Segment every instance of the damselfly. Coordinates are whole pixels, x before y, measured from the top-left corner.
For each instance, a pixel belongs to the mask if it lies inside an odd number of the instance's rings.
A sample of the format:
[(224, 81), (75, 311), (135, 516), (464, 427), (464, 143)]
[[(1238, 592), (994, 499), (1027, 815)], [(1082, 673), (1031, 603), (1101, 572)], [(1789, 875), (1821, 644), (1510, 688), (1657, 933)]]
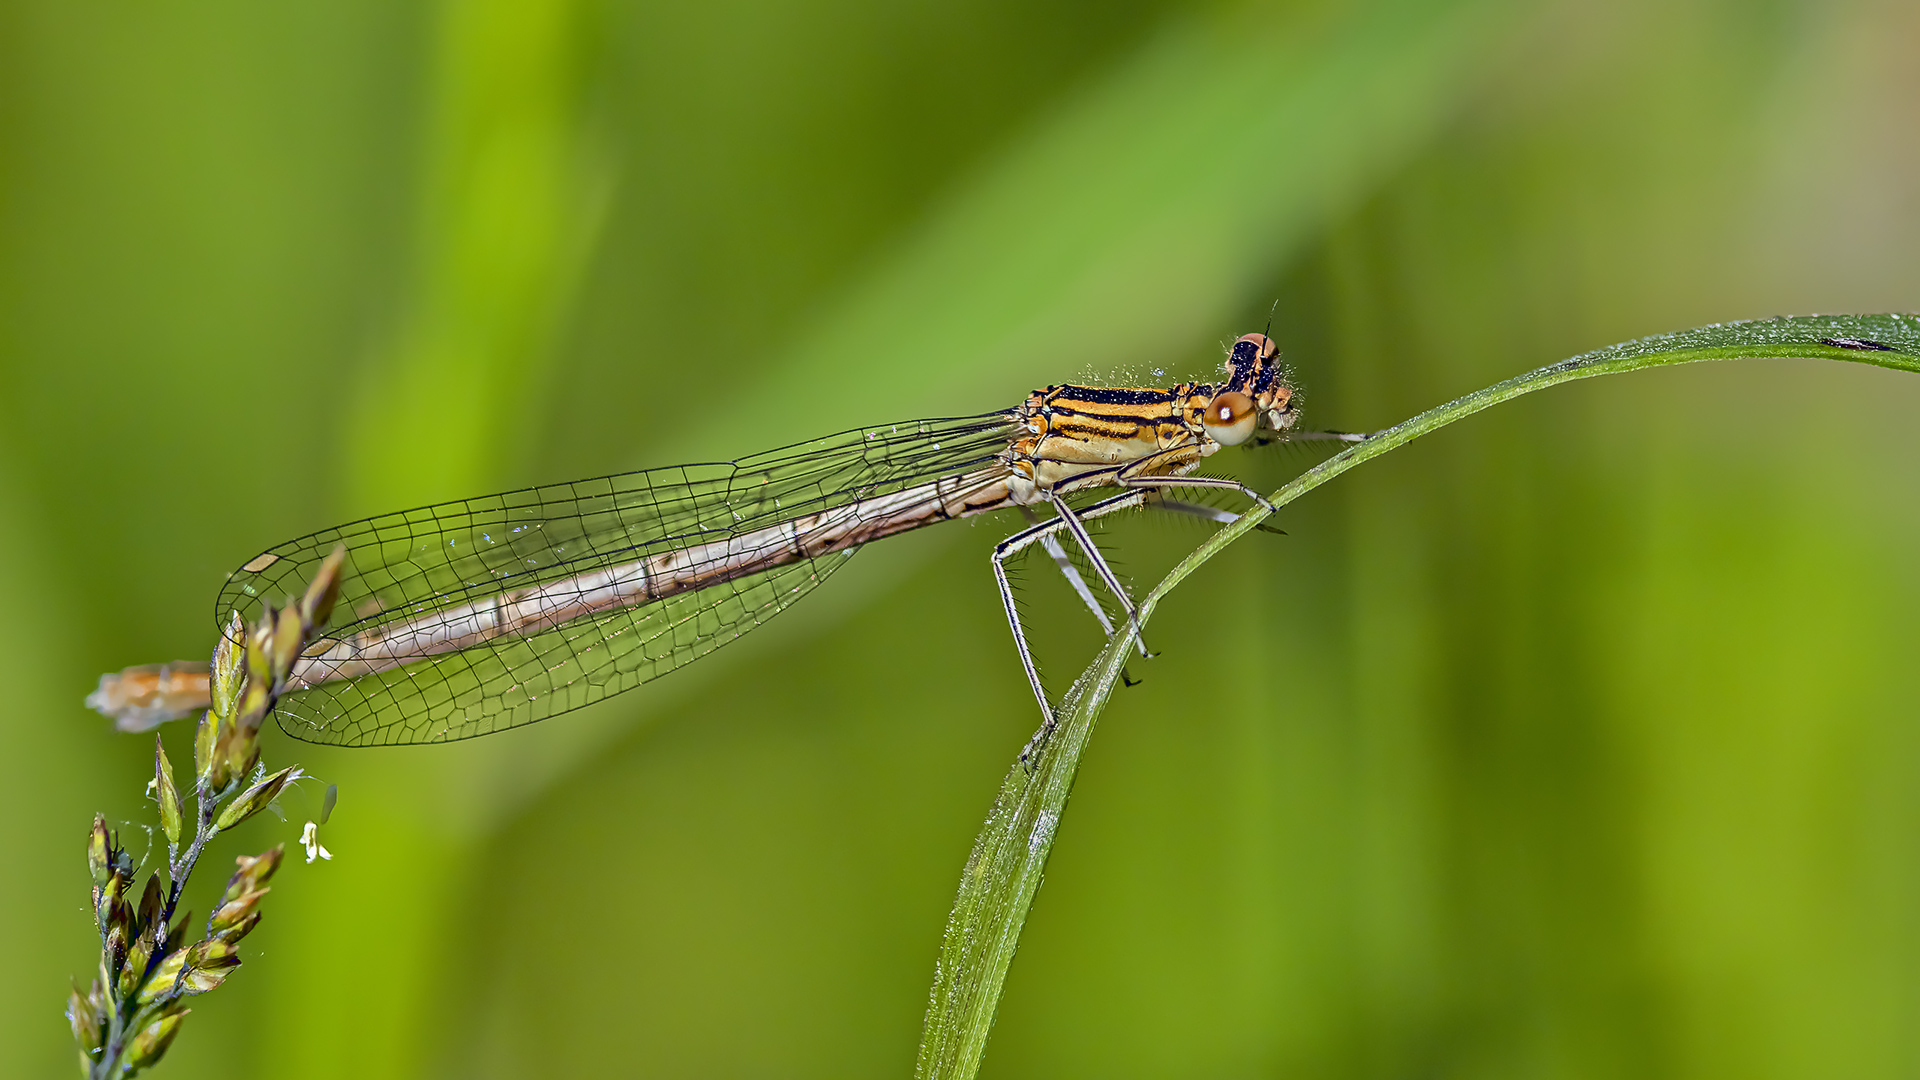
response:
[[(1052, 385), (1003, 412), (853, 430), (730, 462), (645, 470), (434, 505), (340, 525), (271, 548), (232, 572), (215, 605), (222, 631), (257, 617), (263, 604), (301, 593), (329, 552), (344, 546), (346, 563), (332, 628), (299, 659), (276, 713), (283, 730), (304, 741), (357, 746), (432, 743), (484, 735), (586, 706), (665, 674), (735, 640), (797, 601), (867, 542), (943, 521), (1017, 507), (1031, 524), (994, 547), (991, 565), (1022, 667), (1050, 731), (1055, 717), (1031, 654), (1004, 565), (1010, 556), (1037, 543), (1048, 551), (1109, 633), (1114, 627), (1059, 542), (1062, 533), (1076, 544), (1138, 639), (1133, 601), (1086, 531), (1087, 520), (1147, 503), (1230, 522), (1235, 514), (1169, 498), (1170, 489), (1228, 489), (1266, 506), (1264, 498), (1236, 480), (1190, 475), (1199, 463), (1225, 446), (1294, 437), (1294, 396), (1267, 336), (1251, 333), (1233, 343), (1219, 383), (1185, 383), (1166, 389)], [(204, 705), (177, 666), (131, 670), (88, 700), (103, 712)], [(1090, 503), (1082, 493), (1109, 491)]]

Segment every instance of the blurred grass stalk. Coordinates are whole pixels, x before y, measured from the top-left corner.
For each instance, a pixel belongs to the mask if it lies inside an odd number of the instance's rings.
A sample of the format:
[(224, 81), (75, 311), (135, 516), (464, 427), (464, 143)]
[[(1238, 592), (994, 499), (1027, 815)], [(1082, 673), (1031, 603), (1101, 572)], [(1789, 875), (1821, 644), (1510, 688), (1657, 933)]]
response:
[(1160, 367), (1232, 325), (1286, 260), (1430, 141), (1480, 89), (1490, 57), (1509, 47), (1528, 21), (1513, 0), (1371, 0), (1365, 3), (1298, 9), (1242, 5), (1206, 16), (1174, 17), (1095, 83), (1068, 96), (917, 228), (900, 251), (774, 366), (737, 420), (747, 430), (778, 430), (791, 402), (815, 395), (822, 372), (846, 372), (834, 398), (852, 417), (899, 414), (898, 342), (912, 341), (914, 392), (932, 402), (1002, 400), (1009, 389), (1141, 365)]
[[(412, 212), (411, 261), (394, 326), (365, 365), (342, 426), (339, 502), (362, 512), (495, 489), (539, 434), (556, 338), (598, 236), (614, 177), (590, 115), (599, 32), (594, 6), (582, 0), (529, 4), (514, 0), (444, 1), (433, 5)], [(362, 874), (335, 874), (281, 906), (295, 919), (368, 906), (380, 907), (395, 926), (387, 979), (370, 981), (330, 961), (323, 938), (299, 938), (284, 945), (281, 994), (297, 993), (313, 1002), (308, 1016), (280, 1018), (282, 1037), (297, 1038), (310, 1026), (355, 1034), (352, 1040), (325, 1040), (279, 1066), (286, 1075), (333, 1076), (377, 1059), (399, 1074), (417, 1071), (429, 1053), (419, 1019), (435, 1013), (434, 973), (452, 947), (442, 912), (456, 905), (476, 814), (458, 811), (499, 799), (496, 786), (472, 781), (469, 760), (442, 755), (368, 762), (352, 775), (369, 839), (358, 853)]]
[(409, 302), (385, 359), (368, 366), (350, 424), (349, 490), (354, 501), (382, 507), (418, 501), (422, 491), (458, 494), (492, 487), (535, 432), (556, 328), (591, 252), (611, 189), (611, 177), (587, 118), (592, 32), (590, 6), (582, 0), (529, 4), (512, 0), (441, 3), (421, 187), (417, 197), (414, 271)]
[[(1082, 754), (1133, 648), (1131, 633), (1116, 634), (1057, 706), (1062, 720), (1033, 767), (1018, 760), (1009, 771), (966, 864), (937, 963), (914, 1076), (923, 1080), (964, 1080), (978, 1074), (1008, 971), (1060, 824)], [(1447, 425), (1517, 397), (1571, 381), (1662, 366), (1746, 358), (1820, 359), (1857, 362), (1920, 374), (1920, 316), (1803, 316), (1719, 325), (1627, 342), (1543, 367), (1461, 397), (1380, 432), (1301, 474), (1268, 497), (1276, 510), (1351, 469)], [(1138, 602), (1139, 624), (1144, 627), (1160, 601), (1192, 573), (1256, 527), (1271, 513), (1255, 507), (1199, 545)]]

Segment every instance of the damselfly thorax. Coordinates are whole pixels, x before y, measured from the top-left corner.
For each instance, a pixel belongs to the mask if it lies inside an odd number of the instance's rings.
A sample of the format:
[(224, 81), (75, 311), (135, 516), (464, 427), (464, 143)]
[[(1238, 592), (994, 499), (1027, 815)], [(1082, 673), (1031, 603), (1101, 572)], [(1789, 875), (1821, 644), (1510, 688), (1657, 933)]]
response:
[[(1018, 508), (1031, 524), (996, 546), (991, 562), (1021, 662), (1050, 730), (1053, 714), (1026, 640), (1004, 564), (1013, 554), (1041, 544), (1110, 634), (1114, 626), (1059, 542), (1068, 533), (1136, 632), (1133, 601), (1085, 530), (1089, 519), (1147, 503), (1229, 522), (1235, 514), (1168, 498), (1171, 488), (1229, 488), (1265, 506), (1265, 499), (1235, 480), (1190, 475), (1199, 463), (1228, 445), (1290, 437), (1296, 414), (1272, 341), (1254, 333), (1233, 343), (1221, 383), (1184, 383), (1167, 390), (1053, 385), (1006, 412), (859, 429), (730, 462), (652, 469), (423, 507), (337, 526), (269, 549), (231, 574), (215, 605), (222, 633), (233, 634), (268, 602), (299, 594), (330, 551), (344, 546), (346, 559), (333, 627), (303, 654), (275, 714), (289, 735), (348, 746), (445, 742), (523, 725), (606, 698), (707, 654), (783, 611), (865, 543), (941, 521)], [(89, 704), (119, 717), (179, 709), (180, 700), (140, 696), (152, 678), (107, 676)]]

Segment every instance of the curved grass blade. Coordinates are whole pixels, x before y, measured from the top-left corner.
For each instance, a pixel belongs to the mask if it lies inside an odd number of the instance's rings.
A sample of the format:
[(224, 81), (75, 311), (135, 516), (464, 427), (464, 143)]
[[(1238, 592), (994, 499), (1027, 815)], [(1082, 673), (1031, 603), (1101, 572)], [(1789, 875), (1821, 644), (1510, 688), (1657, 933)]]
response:
[[(1129, 656), (1131, 635), (1114, 636), (1061, 702), (1059, 727), (1030, 770), (1019, 762), (1010, 769), (965, 866), (938, 958), (915, 1075), (921, 1078), (967, 1078), (977, 1073), (1020, 932), (1039, 883), (1085, 746)], [(1268, 497), (1277, 509), (1352, 468), (1448, 424), (1516, 397), (1577, 379), (1691, 362), (1748, 358), (1830, 359), (1920, 373), (1920, 315), (1804, 316), (1715, 325), (1623, 343), (1552, 364), (1464, 396), (1376, 434), (1301, 474)], [(1144, 625), (1162, 599), (1195, 570), (1262, 522), (1267, 514), (1253, 510), (1209, 538), (1139, 601), (1139, 622)]]

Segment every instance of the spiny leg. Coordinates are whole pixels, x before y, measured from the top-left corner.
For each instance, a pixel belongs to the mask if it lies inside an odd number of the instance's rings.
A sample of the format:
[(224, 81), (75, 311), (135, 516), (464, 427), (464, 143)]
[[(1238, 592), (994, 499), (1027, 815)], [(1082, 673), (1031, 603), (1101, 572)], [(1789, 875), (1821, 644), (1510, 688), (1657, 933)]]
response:
[[(1022, 752), (1021, 760), (1026, 761), (1051, 735), (1058, 722), (1037, 672), (1018, 612), (1016, 601), (1004, 568), (1006, 559), (1036, 542), (1068, 526), (1071, 519), (1057, 517), (1022, 530), (996, 545), (991, 557), (992, 569), (1023, 669), (1043, 713), (1043, 725)], [(1085, 516), (1093, 517), (1138, 504), (1145, 498), (1146, 492), (1127, 492), (1088, 506)], [(1123, 602), (1131, 604), (1125, 593), (1120, 592)]]
[[(1117, 511), (1141, 506), (1156, 493), (1149, 490), (1136, 490), (1099, 500), (1078, 511), (1071, 510), (1059, 496), (1049, 495), (1049, 499), (1059, 516), (1054, 525), (1066, 527), (1073, 534), (1094, 567), (1120, 603), (1131, 615), (1133, 611), (1131, 598), (1107, 564), (1081, 523), (1101, 517)], [(1050, 532), (1045, 538), (1059, 545)], [(1089, 595), (1088, 603), (1094, 604)]]
[[(1109, 638), (1113, 635), (1113, 627), (1075, 567), (1071, 565), (1056, 536), (1049, 534), (1042, 538), (1042, 542), (1093, 612)], [(1095, 502), (1079, 513), (1079, 520), (1085, 521), (1119, 510), (1143, 504), (1152, 492), (1130, 493)], [(1152, 655), (1135, 620), (1134, 644), (1142, 659), (1150, 659)], [(1120, 672), (1123, 684), (1130, 688), (1139, 684), (1124, 664)], [(1085, 549), (1103, 571), (1107, 568), (1096, 550), (1090, 546)], [(1116, 595), (1123, 605), (1129, 604), (1131, 598), (1122, 590), (1116, 590)], [(1113, 580), (1111, 572), (1107, 571), (1108, 582)]]
[[(1147, 501), (1144, 506), (1150, 509), (1160, 509), (1192, 516), (1222, 524), (1233, 524), (1241, 516), (1230, 511), (1216, 507), (1159, 497)], [(1255, 526), (1258, 530), (1285, 536), (1284, 531), (1263, 523)]]
[(1250, 445), (1262, 447), (1283, 443), (1334, 442), (1353, 444), (1364, 442), (1372, 436), (1365, 433), (1351, 433), (1331, 431), (1289, 431), (1283, 433), (1263, 432), (1255, 436)]
[[(1072, 565), (1066, 552), (1052, 532), (1039, 537), (1039, 543), (1053, 560), (1064, 577), (1099, 623), (1108, 637), (1112, 635), (1112, 622), (1092, 594), (1078, 568)], [(1031, 526), (1042, 524), (1039, 518), (1029, 507), (1021, 506), (1020, 510)]]
[(1272, 514), (1276, 509), (1264, 496), (1239, 481), (1227, 478), (1184, 476), (1146, 475), (1128, 475), (1123, 473), (1115, 479), (1123, 486), (1145, 489), (1160, 489), (1186, 487), (1237, 491), (1247, 496), (1259, 506)]
[[(1101, 626), (1104, 636), (1110, 638), (1113, 634), (1112, 622), (1094, 597), (1077, 568), (1072, 565), (1064, 549), (1055, 536), (1049, 534), (1041, 538), (1041, 544)], [(1121, 670), (1122, 684), (1130, 688), (1139, 684), (1124, 665)], [(1135, 644), (1142, 658), (1150, 658), (1150, 654), (1142, 636), (1134, 635)], [(1029, 514), (1029, 520), (1037, 522), (1037, 517)]]
[(1095, 545), (1083, 522), (1128, 505), (1139, 505), (1146, 497), (1146, 492), (1139, 492), (1139, 499), (1120, 496), (1094, 503), (1081, 513), (1076, 513), (1060, 495), (1049, 492), (1046, 498), (1081, 547), (1094, 571), (1106, 585), (1127, 615), (1127, 626), (1140, 646), (1140, 655), (1146, 655), (1146, 643), (1140, 631), (1140, 613), (1113, 568), (1106, 564), (1106, 558)]
[(1200, 457), (1196, 444), (1186, 443), (1167, 448), (1123, 466), (1114, 474), (1111, 482), (1119, 486), (1140, 490), (1161, 491), (1171, 488), (1191, 488), (1239, 491), (1270, 514), (1277, 510), (1263, 495), (1235, 479), (1185, 475), (1176, 470), (1196, 464)]
[[(1077, 567), (1072, 564), (1065, 550), (1055, 535), (1048, 533), (1038, 540), (1070, 585), (1099, 623), (1105, 636), (1110, 638), (1113, 634), (1113, 624), (1094, 596)], [(1031, 524), (1039, 524), (1040, 520), (1029, 507), (1021, 506), (1020, 510)], [(1135, 641), (1143, 659), (1150, 655), (1143, 641), (1137, 635)], [(1124, 683), (1130, 687), (1136, 682), (1123, 667), (1122, 677)]]
[(1043, 536), (1047, 535), (1061, 527), (1057, 520), (1030, 526), (996, 545), (991, 557), (992, 569), (1015, 642), (1021, 664), (1043, 713), (1043, 724), (1021, 755), (1022, 760), (1051, 734), (1056, 724), (1056, 718), (1036, 669), (1018, 612), (1016, 602), (1004, 569), (1005, 560)]
[(1192, 516), (1222, 524), (1231, 524), (1238, 520), (1239, 515), (1221, 508), (1159, 497), (1147, 501), (1147, 506)]

